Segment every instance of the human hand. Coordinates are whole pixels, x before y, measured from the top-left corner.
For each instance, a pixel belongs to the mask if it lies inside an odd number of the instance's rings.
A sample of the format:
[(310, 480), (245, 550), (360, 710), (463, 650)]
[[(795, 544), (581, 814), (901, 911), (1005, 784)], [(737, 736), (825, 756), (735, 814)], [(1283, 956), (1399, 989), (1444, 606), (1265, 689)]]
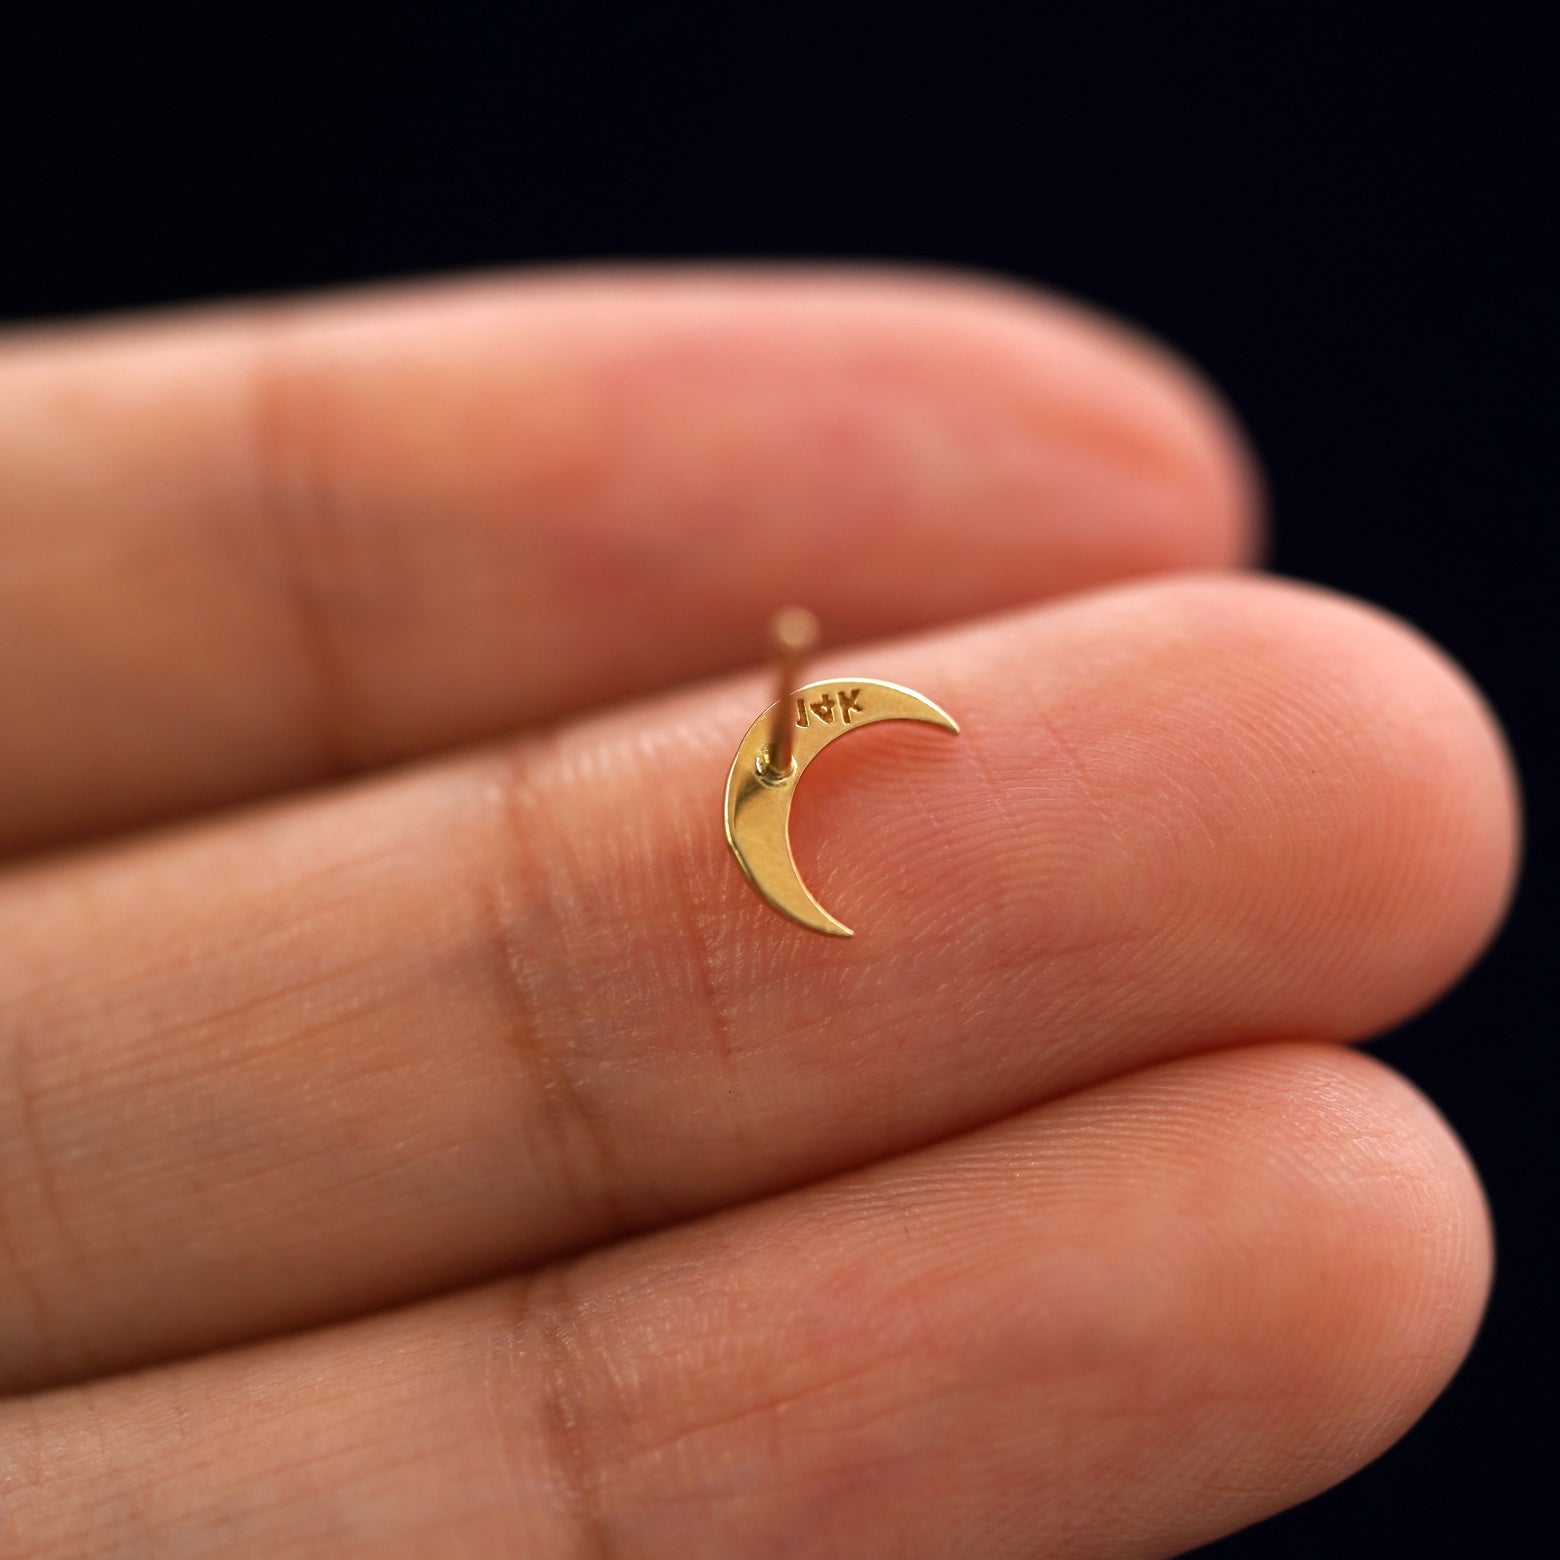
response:
[[(1343, 1046), (1420, 1008), (1465, 969), (1500, 917), (1513, 864), (1512, 784), (1489, 716), (1457, 671), (1402, 625), (1324, 592), (1232, 572), (1254, 547), (1246, 458), (1204, 392), (1156, 350), (1077, 310), (996, 289), (900, 276), (712, 273), (487, 283), (13, 337), (0, 360), (0, 777), (0, 1324), (0, 1554), (21, 1556), (1122, 1557), (1172, 1554), (1307, 1497), (1389, 1445), (1438, 1391), (1467, 1348), (1487, 1285), (1487, 1229), (1476, 1181), (1444, 1123), (1401, 1078)], [(815, 607), (834, 646), (817, 667), (910, 683), (959, 718), (961, 738), (892, 725), (853, 738), (809, 774), (793, 830), (805, 877), (859, 936), (818, 939), (762, 906), (725, 852), (720, 793), (735, 742), (771, 694), (755, 664), (768, 611), (790, 599)]]

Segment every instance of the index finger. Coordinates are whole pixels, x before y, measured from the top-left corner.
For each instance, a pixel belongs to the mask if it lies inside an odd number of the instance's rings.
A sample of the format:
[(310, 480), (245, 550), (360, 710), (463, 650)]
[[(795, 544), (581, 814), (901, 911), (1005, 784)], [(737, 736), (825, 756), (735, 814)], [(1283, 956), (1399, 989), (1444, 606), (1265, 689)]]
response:
[(1235, 563), (1250, 547), (1251, 486), (1242, 449), (1211, 396), (1161, 352), (1073, 306), (997, 286), (880, 273), (596, 274), (406, 290), (300, 307), (243, 309), (93, 332), (34, 332), (0, 349), (0, 768), (0, 850), (36, 847), (303, 784), (747, 663), (769, 610), (786, 598), (809, 602), (837, 641), (898, 631), (1158, 569)]

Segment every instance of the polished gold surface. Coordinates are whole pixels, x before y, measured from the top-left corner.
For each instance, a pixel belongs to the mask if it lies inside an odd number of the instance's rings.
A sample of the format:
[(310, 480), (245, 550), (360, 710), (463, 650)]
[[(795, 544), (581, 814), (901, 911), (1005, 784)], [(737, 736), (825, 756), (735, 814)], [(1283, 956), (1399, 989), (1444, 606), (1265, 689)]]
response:
[[(854, 934), (816, 901), (799, 876), (789, 841), (789, 813), (799, 780), (815, 756), (836, 739), (859, 727), (894, 719), (930, 723), (957, 734), (958, 724), (941, 708), (908, 688), (882, 681), (856, 678), (815, 682), (795, 690), (752, 723), (738, 748), (728, 779), (724, 803), (727, 841), (750, 882), (772, 907), (813, 931), (844, 937)], [(773, 764), (776, 722), (782, 722), (792, 749), (789, 767)]]

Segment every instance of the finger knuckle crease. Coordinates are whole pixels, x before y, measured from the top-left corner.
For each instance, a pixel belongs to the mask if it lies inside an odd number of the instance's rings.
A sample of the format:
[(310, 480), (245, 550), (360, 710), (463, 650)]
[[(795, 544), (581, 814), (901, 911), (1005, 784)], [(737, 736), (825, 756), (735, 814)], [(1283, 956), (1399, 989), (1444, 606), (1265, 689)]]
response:
[(340, 632), (340, 604), (353, 551), (344, 535), (349, 519), (331, 452), (333, 391), (310, 355), (274, 324), (261, 330), (249, 357), (249, 440), (254, 523), (260, 555), (266, 562), (276, 598), (290, 624), (321, 768), (326, 773), (344, 773), (358, 767), (351, 738), (351, 687)]
[(544, 1439), (544, 1453), (558, 1480), (569, 1520), (569, 1541), (575, 1560), (620, 1560), (621, 1548), (604, 1502), (598, 1450), (588, 1428), (589, 1368), (579, 1342), (582, 1325), (579, 1308), (565, 1267), (559, 1266), (536, 1275), (526, 1282), (517, 1329), (522, 1350), (536, 1358), (537, 1421)]
[(484, 895), (493, 960), (509, 1011), (509, 1043), (535, 1089), (541, 1118), (552, 1132), (554, 1164), (572, 1199), (615, 1233), (628, 1226), (613, 1111), (582, 1071), (580, 1036), (589, 1030), (589, 994), (581, 992), (572, 957), (570, 928), (582, 890), (577, 869), (551, 822), (538, 775), (551, 739), (535, 737), (502, 753), (496, 785), (498, 849), (493, 852)]

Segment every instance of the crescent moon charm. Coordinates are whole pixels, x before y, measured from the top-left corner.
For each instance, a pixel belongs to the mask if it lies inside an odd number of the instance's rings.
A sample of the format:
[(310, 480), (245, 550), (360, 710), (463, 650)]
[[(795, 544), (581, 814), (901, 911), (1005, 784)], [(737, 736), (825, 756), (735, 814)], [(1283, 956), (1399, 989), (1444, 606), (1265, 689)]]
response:
[(790, 770), (780, 775), (769, 771), (770, 724), (777, 711), (773, 706), (755, 720), (740, 743), (728, 777), (725, 799), (725, 834), (740, 867), (757, 892), (774, 908), (810, 930), (845, 938), (854, 934), (815, 899), (798, 874), (789, 839), (790, 809), (800, 777), (819, 751), (857, 727), (893, 720), (910, 720), (933, 724), (957, 735), (959, 725), (939, 706), (908, 688), (871, 678), (810, 683), (791, 694), (793, 759)]

